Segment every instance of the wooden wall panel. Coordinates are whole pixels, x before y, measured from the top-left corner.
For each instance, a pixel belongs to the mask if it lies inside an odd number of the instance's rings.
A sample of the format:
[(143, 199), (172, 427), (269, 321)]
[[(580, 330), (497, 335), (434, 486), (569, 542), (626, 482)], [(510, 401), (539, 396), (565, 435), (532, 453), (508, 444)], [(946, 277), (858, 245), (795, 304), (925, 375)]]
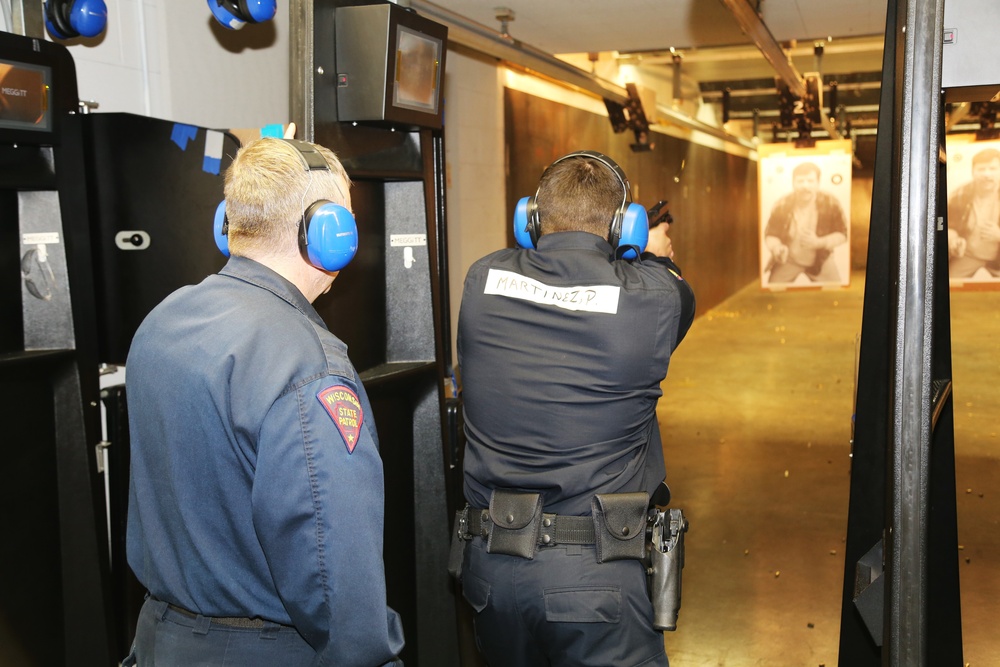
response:
[[(654, 133), (655, 150), (635, 153), (629, 148), (635, 137), (632, 132), (614, 134), (608, 118), (507, 88), (505, 96), (505, 119), (508, 174), (508, 221), (512, 219), (514, 206), (521, 197), (534, 194), (544, 168), (557, 158), (576, 150), (598, 150), (615, 160), (627, 173), (637, 202), (648, 207), (666, 198), (675, 221), (670, 233), (678, 263), (696, 291), (699, 315), (758, 278), (757, 166), (754, 161), (669, 136)], [(509, 243), (513, 245), (513, 234), (509, 229)]]
[(856, 138), (855, 155), (856, 159), (852, 175), (851, 214), (851, 268), (855, 271), (865, 271), (867, 264), (868, 246), (874, 174), (875, 135), (863, 135)]

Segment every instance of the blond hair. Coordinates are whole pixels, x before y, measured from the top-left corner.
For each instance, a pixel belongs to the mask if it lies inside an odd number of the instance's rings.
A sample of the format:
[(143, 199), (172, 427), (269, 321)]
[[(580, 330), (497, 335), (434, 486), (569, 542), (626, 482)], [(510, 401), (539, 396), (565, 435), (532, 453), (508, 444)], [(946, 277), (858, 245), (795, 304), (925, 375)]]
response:
[(335, 153), (322, 146), (311, 144), (326, 160), (330, 170), (309, 170), (297, 148), (289, 142), (275, 138), (261, 138), (246, 145), (240, 149), (226, 173), (224, 190), (228, 223), (228, 237), (230, 253), (236, 256), (285, 254), (298, 247), (298, 233), (305, 209), (316, 200), (325, 199), (350, 208), (347, 190), (350, 186), (350, 180)]

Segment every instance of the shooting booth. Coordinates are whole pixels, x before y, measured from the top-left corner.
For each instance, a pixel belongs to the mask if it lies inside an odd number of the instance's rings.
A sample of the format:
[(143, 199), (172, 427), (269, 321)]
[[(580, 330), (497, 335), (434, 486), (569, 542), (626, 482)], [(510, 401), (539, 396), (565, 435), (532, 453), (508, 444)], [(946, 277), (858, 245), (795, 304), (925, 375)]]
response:
[(118, 661), (112, 646), (112, 605), (103, 483), (97, 467), (101, 449), (98, 336), (95, 307), (82, 125), (73, 60), (65, 47), (42, 40), (0, 32), (0, 322), (0, 418), (4, 431), (0, 443), (6, 472), (0, 495), (0, 665), (113, 665)]
[(402, 657), (407, 665), (433, 667), (459, 664), (456, 600), (447, 569), (450, 518), (461, 499), (459, 405), (444, 393), (451, 377), (443, 131), (443, 86), (448, 29), (395, 3), (293, 0), (290, 4), (292, 46), (291, 117), (304, 137), (335, 150), (353, 180), (352, 199), (361, 234), (359, 253), (325, 303), (316, 302), (320, 313), (347, 343), (373, 404), (386, 474), (385, 561), (389, 604), (402, 615), (406, 645)]
[[(223, 198), (223, 175), (241, 142), (228, 132), (125, 113), (91, 113), (81, 118), (94, 269), (95, 301), (94, 317), (98, 331), (98, 355), (103, 369), (112, 371), (125, 363), (133, 335), (149, 311), (173, 291), (185, 285), (194, 284), (225, 266), (226, 259), (214, 244), (212, 222), (215, 210)], [(126, 533), (130, 461), (126, 369), (124, 385), (119, 375), (109, 375), (100, 393), (105, 416), (106, 447), (105, 451), (113, 616), (113, 639), (118, 659), (128, 654), (145, 591), (129, 569), (126, 557)]]
[(845, 667), (964, 665), (959, 581), (949, 281), (945, 122), (944, 102), (997, 99), (1000, 77), (992, 64), (1000, 53), (991, 24), (982, 17), (996, 15), (996, 3), (984, 0), (938, 0), (926, 4), (912, 0), (888, 0), (871, 219), (860, 350), (840, 637), (839, 664)]

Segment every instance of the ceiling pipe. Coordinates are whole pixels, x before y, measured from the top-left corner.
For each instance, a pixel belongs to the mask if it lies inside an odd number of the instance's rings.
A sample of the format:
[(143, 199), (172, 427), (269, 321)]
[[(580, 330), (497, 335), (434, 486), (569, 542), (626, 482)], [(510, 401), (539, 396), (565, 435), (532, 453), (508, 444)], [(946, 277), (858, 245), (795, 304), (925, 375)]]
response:
[[(788, 56), (763, 21), (758, 13), (750, 4), (748, 0), (720, 0), (731, 12), (745, 34), (749, 36), (780, 78), (784, 80), (793, 94), (800, 99), (805, 98), (807, 94), (805, 80), (791, 62)], [(841, 136), (833, 123), (825, 112), (821, 110), (822, 125), (832, 139), (839, 139)]]
[(11, 32), (23, 36), (44, 39), (45, 35), (42, 3), (37, 0), (11, 0), (9, 4), (11, 8)]
[(449, 30), (448, 39), (471, 49), (537, 72), (543, 75), (569, 84), (623, 105), (630, 100), (625, 88), (602, 79), (510, 36), (499, 32), (426, 0), (409, 0), (408, 6), (423, 15), (447, 26)]
[[(606, 80), (559, 59), (554, 56), (426, 0), (409, 0), (408, 6), (419, 13), (448, 27), (448, 40), (458, 44), (600, 97), (624, 105), (631, 99), (626, 88)], [(757, 147), (749, 141), (667, 107), (656, 105), (657, 116), (685, 129), (702, 132), (751, 150)]]
[[(841, 38), (824, 44), (824, 56), (856, 56), (872, 54), (873, 69), (881, 69), (881, 55), (885, 38), (881, 35)], [(730, 62), (752, 58), (760, 54), (760, 49), (755, 45), (718, 46), (703, 50), (696, 48), (685, 50), (682, 55), (686, 63)], [(626, 52), (619, 55), (620, 60), (636, 60), (645, 65), (670, 65), (675, 54), (651, 55), (647, 53), (630, 53)], [(798, 43), (783, 49), (786, 57), (804, 57), (815, 54), (815, 44)]]
[(947, 114), (945, 132), (951, 132), (955, 127), (964, 121), (969, 114), (971, 107), (970, 102), (962, 102), (956, 105), (952, 105), (950, 113)]

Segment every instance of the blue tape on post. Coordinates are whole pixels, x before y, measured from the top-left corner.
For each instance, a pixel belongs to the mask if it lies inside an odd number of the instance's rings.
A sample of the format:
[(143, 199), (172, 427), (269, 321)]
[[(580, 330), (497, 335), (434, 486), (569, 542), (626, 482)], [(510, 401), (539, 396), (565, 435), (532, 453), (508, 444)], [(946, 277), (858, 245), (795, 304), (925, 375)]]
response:
[(189, 125), (175, 123), (171, 133), (171, 140), (183, 150), (186, 150), (188, 142), (194, 139), (197, 133), (197, 127)]
[(284, 126), (281, 124), (270, 124), (261, 128), (261, 137), (268, 137), (283, 138), (284, 134)]
[(223, 155), (223, 140), (224, 136), (222, 132), (211, 130), (206, 130), (205, 151), (203, 161), (203, 171), (216, 175), (220, 172), (222, 153)]

